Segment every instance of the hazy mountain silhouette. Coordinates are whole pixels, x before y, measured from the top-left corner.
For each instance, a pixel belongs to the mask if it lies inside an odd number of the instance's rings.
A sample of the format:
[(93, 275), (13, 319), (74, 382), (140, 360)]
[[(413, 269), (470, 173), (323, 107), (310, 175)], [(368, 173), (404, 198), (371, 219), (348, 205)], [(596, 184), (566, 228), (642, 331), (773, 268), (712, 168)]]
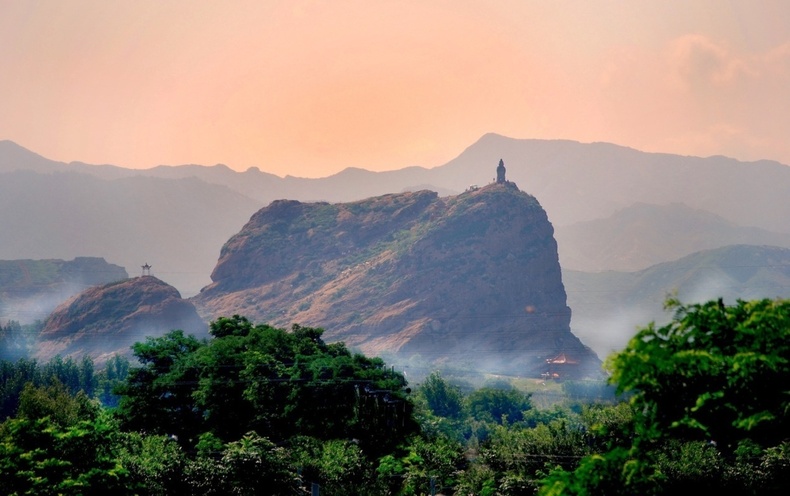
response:
[(18, 322), (27, 323), (45, 319), (53, 309), (67, 299), (89, 287), (128, 278), (125, 268), (107, 262), (100, 258), (78, 257), (70, 261), (54, 259), (34, 260), (0, 260), (0, 324), (13, 320)]
[(621, 272), (611, 271), (596, 273), (562, 270), (569, 304), (573, 311), (571, 326), (572, 331), (603, 358), (614, 350), (621, 349), (633, 335), (636, 329), (650, 322), (665, 323), (673, 316), (662, 308), (668, 294), (675, 293), (680, 300), (687, 303), (701, 302), (722, 297), (727, 304), (739, 299), (790, 297), (790, 249), (766, 246), (734, 245), (695, 253), (671, 262), (665, 262), (637, 272)]
[(153, 271), (188, 295), (193, 294), (210, 281), (208, 276), (219, 254), (220, 247), (261, 205), (223, 186), (208, 184), (194, 178), (171, 180), (140, 176), (109, 180), (73, 172), (40, 173), (27, 171), (0, 173), (0, 231), (3, 237), (0, 246), (0, 259), (69, 259), (81, 256), (101, 257), (110, 262), (124, 266), (129, 274), (138, 275), (142, 264), (151, 263)]
[[(281, 177), (252, 168), (238, 173), (225, 166), (162, 166), (146, 170), (131, 170), (109, 165), (66, 164), (49, 160), (8, 141), (0, 141), (0, 259), (100, 257), (125, 267), (130, 275), (138, 274), (140, 265), (151, 262), (154, 273), (190, 297), (206, 284), (224, 242), (242, 226), (256, 210), (276, 199), (341, 202), (355, 201), (379, 195), (427, 188), (447, 195), (492, 182), (496, 163), (503, 158), (509, 178), (540, 201), (558, 234), (560, 260), (586, 268), (606, 269), (673, 260), (686, 251), (728, 242), (785, 244), (782, 234), (790, 233), (789, 167), (772, 161), (743, 162), (723, 157), (703, 158), (644, 152), (606, 143), (585, 144), (571, 141), (514, 139), (488, 133), (445, 165), (430, 169), (415, 167), (380, 173), (351, 168), (321, 179)], [(641, 219), (652, 224), (641, 229), (628, 215), (631, 206), (640, 203), (667, 206), (652, 213), (641, 211)], [(673, 228), (671, 220), (684, 215), (689, 217)], [(610, 239), (624, 239), (615, 246), (605, 245)], [(685, 204), (690, 210), (685, 213), (675, 203)], [(609, 218), (599, 223), (579, 224)]]
[(174, 329), (179, 329), (202, 338), (208, 337), (208, 328), (198, 315), (193, 305), (182, 297), (175, 288), (152, 276), (140, 276), (90, 288), (79, 293), (56, 308), (45, 322), (44, 327), (37, 339), (34, 356), (40, 361), (47, 361), (58, 355), (78, 358), (87, 355), (92, 357), (97, 364), (102, 364), (114, 355), (131, 355), (131, 346), (136, 342), (144, 341), (146, 337), (158, 337)]
[[(386, 172), (374, 172), (350, 168), (325, 178), (310, 179), (287, 176), (283, 178), (251, 168), (244, 172), (236, 172), (222, 165), (207, 167), (191, 165), (157, 167), (145, 170), (130, 170), (105, 166), (90, 166), (78, 163), (60, 164), (82, 172), (108, 178), (132, 175), (177, 179), (193, 176), (207, 183), (224, 185), (265, 205), (276, 199), (347, 202), (384, 194), (418, 189), (416, 185), (430, 185), (432, 190), (453, 194), (463, 191), (471, 185), (483, 185), (493, 180), (493, 169), (501, 157), (506, 164), (508, 177), (523, 189), (539, 198), (554, 225), (561, 226), (606, 217), (635, 203), (663, 204), (682, 203), (692, 208), (706, 210), (741, 226), (751, 226), (777, 232), (790, 232), (790, 204), (785, 197), (790, 188), (790, 167), (773, 161), (742, 162), (719, 156), (705, 158), (642, 152), (629, 148), (606, 143), (582, 143), (565, 140), (514, 139), (494, 134), (486, 134), (448, 163), (431, 169), (412, 167)], [(8, 162), (15, 160), (24, 164), (33, 159), (19, 159), (22, 148), (9, 142), (0, 142), (0, 171), (9, 170)], [(6, 158), (12, 148), (15, 159)]]
[(658, 263), (677, 258), (699, 251), (737, 244), (770, 245), (790, 248), (790, 234), (773, 232), (753, 227), (743, 227), (704, 210), (694, 209), (682, 204), (654, 205), (639, 203), (618, 211), (608, 218), (584, 222), (557, 228), (555, 236), (559, 245), (561, 266), (565, 269), (588, 271), (616, 270), (631, 271), (644, 269)]

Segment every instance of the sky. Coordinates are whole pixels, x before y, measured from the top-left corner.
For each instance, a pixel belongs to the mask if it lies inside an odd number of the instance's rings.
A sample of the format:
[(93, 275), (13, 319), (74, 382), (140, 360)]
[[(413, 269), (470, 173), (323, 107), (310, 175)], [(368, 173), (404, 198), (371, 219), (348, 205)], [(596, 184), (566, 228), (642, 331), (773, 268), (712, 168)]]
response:
[(785, 0), (642, 0), (638, 1), (452, 0), (214, 1), (192, 0), (0, 0), (0, 135), (50, 159), (143, 168), (164, 164), (224, 164), (240, 172), (252, 166), (281, 176), (324, 177), (351, 166), (380, 171), (413, 166), (433, 167), (445, 164), (486, 133), (493, 132), (514, 138), (567, 139), (584, 142), (605, 141), (648, 151), (701, 156), (724, 155), (744, 160), (773, 159), (790, 165), (790, 3)]

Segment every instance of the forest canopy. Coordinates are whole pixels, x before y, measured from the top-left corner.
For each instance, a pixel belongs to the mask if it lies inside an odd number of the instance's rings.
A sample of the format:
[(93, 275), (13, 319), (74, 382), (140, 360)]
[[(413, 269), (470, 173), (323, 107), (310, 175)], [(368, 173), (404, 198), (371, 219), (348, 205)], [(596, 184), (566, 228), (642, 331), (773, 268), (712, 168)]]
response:
[(639, 331), (624, 350), (607, 359), (612, 391), (603, 383), (558, 382), (496, 377), (474, 387), (453, 375), (435, 371), (413, 386), (382, 360), (351, 352), (341, 343), (325, 344), (322, 329), (295, 326), (285, 331), (238, 316), (218, 319), (210, 325), (211, 338), (201, 340), (177, 330), (133, 345), (135, 364), (117, 356), (97, 370), (90, 359), (58, 358), (44, 365), (31, 360), (1, 361), (3, 421), (0, 425), (0, 493), (8, 494), (132, 494), (305, 494), (318, 489), (322, 495), (374, 494), (395, 495), (461, 494), (498, 495), (661, 495), (684, 491), (771, 495), (784, 494), (790, 481), (790, 389), (790, 302), (786, 300), (739, 301), (729, 306), (720, 301), (688, 305), (670, 300), (675, 318), (665, 325), (648, 324)]

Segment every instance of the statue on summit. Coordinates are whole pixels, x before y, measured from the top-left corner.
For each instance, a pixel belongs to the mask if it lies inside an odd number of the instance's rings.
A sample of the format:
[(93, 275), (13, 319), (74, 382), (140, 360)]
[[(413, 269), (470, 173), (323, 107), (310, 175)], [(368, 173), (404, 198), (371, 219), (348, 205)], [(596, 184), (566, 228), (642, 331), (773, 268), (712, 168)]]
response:
[(507, 182), (505, 177), (506, 169), (504, 165), (504, 163), (502, 159), (500, 159), (497, 169), (497, 174), (496, 183), (501, 184), (503, 184)]

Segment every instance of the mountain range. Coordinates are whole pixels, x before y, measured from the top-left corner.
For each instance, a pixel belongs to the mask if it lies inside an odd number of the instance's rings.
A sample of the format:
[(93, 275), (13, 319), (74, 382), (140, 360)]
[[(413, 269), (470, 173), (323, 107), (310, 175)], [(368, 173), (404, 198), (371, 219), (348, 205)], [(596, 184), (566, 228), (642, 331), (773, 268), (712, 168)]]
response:
[(610, 270), (625, 271), (638, 271), (662, 262), (671, 261), (699, 251), (740, 244), (765, 245), (790, 248), (790, 234), (753, 227), (741, 226), (709, 212), (679, 203), (661, 205), (636, 203), (605, 218), (577, 223), (556, 229), (556, 237), (561, 249), (561, 263), (564, 269), (593, 272)]
[(308, 201), (348, 202), (389, 193), (430, 189), (444, 195), (460, 193), (472, 185), (483, 185), (493, 180), (495, 166), (500, 159), (504, 160), (509, 178), (539, 199), (556, 227), (606, 217), (637, 202), (662, 205), (680, 202), (694, 209), (706, 210), (738, 225), (786, 233), (790, 231), (786, 221), (790, 212), (790, 203), (785, 201), (785, 193), (790, 187), (790, 167), (774, 161), (743, 162), (720, 156), (705, 158), (643, 152), (609, 143), (582, 143), (565, 140), (516, 139), (494, 134), (486, 134), (446, 164), (433, 168), (411, 167), (385, 172), (373, 172), (351, 167), (329, 177), (312, 179), (291, 176), (279, 177), (252, 167), (244, 172), (236, 172), (224, 165), (204, 166), (193, 165), (161, 166), (143, 170), (133, 170), (107, 165), (89, 165), (77, 162), (67, 164), (48, 160), (9, 141), (0, 141), (0, 174), (22, 169), (38, 173), (69, 172), (88, 174), (104, 180), (111, 180), (138, 176), (171, 180), (195, 178), (207, 184), (220, 185), (241, 194), (263, 206), (278, 198)]
[(569, 270), (563, 270), (563, 279), (568, 295), (568, 304), (574, 310), (571, 326), (573, 333), (603, 358), (613, 351), (622, 349), (637, 330), (651, 322), (662, 324), (672, 319), (672, 313), (663, 309), (667, 296), (675, 296), (685, 303), (697, 303), (720, 298), (730, 305), (737, 299), (790, 298), (790, 249), (769, 246), (733, 245), (714, 249), (700, 251), (673, 261), (660, 263), (643, 270), (631, 272), (610, 271), (594, 273)]
[(0, 260), (0, 323), (9, 321), (30, 322), (46, 319), (52, 310), (65, 300), (91, 287), (129, 278), (126, 270), (118, 265), (110, 264), (100, 258), (78, 257), (70, 261), (55, 259), (31, 260)]
[[(495, 165), (501, 158), (507, 167), (508, 178), (540, 202), (554, 228), (569, 304), (573, 312), (572, 329), (585, 340), (596, 332), (588, 323), (600, 321), (596, 306), (578, 299), (580, 284), (617, 279), (606, 271), (630, 271), (633, 275), (695, 253), (740, 244), (790, 247), (790, 203), (785, 199), (790, 187), (790, 167), (773, 161), (743, 162), (720, 156), (703, 158), (643, 152), (607, 143), (583, 143), (561, 140), (523, 140), (488, 133), (446, 164), (434, 168), (410, 167), (385, 173), (350, 168), (325, 178), (279, 177), (254, 168), (238, 173), (223, 165), (161, 166), (145, 170), (131, 170), (113, 166), (54, 162), (8, 141), (0, 141), (0, 259), (69, 259), (82, 256), (101, 257), (135, 275), (146, 262), (153, 266), (152, 273), (176, 287), (187, 298), (214, 284), (209, 275), (222, 255), (221, 248), (263, 207), (280, 198), (305, 202), (352, 202), (387, 194), (431, 190), (443, 198), (492, 183)], [(600, 354), (611, 348), (610, 344), (590, 344)], [(612, 302), (632, 304), (613, 297)], [(612, 342), (623, 343), (622, 334)]]

